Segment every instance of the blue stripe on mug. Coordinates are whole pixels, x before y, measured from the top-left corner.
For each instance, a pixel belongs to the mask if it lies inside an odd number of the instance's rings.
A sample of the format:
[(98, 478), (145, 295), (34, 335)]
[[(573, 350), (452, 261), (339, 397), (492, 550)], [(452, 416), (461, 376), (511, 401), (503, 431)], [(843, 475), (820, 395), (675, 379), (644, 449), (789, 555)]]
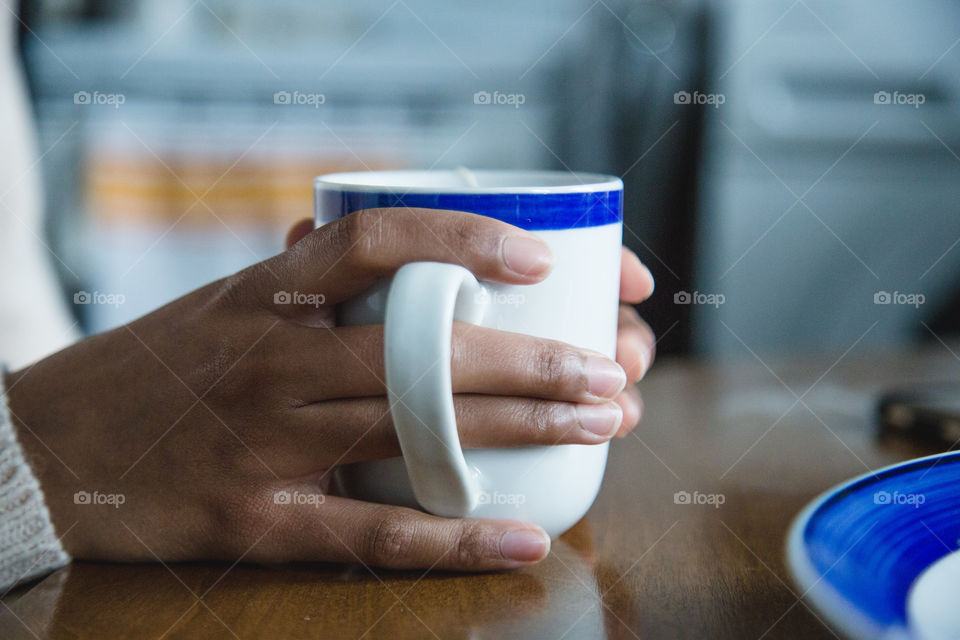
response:
[(382, 193), (358, 192), (324, 189), (318, 195), (322, 200), (322, 209), (326, 211), (339, 211), (341, 217), (365, 208), (404, 207), (454, 210), (475, 213), (503, 221), (526, 230), (559, 230), (599, 226), (622, 222), (622, 190), (569, 193), (476, 193), (472, 194)]

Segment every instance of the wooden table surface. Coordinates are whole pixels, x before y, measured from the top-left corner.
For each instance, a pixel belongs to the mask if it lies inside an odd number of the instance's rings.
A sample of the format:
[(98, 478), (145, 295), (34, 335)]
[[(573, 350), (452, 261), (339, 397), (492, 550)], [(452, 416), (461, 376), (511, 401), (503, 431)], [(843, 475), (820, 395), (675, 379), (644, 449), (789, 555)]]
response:
[[(811, 612), (786, 573), (783, 556), (785, 533), (794, 515), (817, 494), (847, 478), (896, 461), (934, 452), (931, 446), (877, 435), (873, 413), (878, 393), (894, 384), (960, 379), (960, 360), (939, 344), (920, 354), (864, 355), (855, 348), (843, 356), (759, 359), (746, 354), (744, 360), (707, 364), (678, 361), (660, 362), (641, 384), (647, 416), (635, 435), (614, 443), (603, 489), (588, 516), (554, 544), (552, 554), (537, 567), (515, 572), (481, 575), (375, 571), (358, 566), (312, 565), (273, 567), (215, 564), (163, 565), (121, 565), (78, 563), (7, 595), (0, 610), (0, 638), (121, 638), (125, 637), (222, 638), (502, 638), (831, 638), (838, 634)], [(676, 504), (677, 491), (698, 492), (717, 504)]]

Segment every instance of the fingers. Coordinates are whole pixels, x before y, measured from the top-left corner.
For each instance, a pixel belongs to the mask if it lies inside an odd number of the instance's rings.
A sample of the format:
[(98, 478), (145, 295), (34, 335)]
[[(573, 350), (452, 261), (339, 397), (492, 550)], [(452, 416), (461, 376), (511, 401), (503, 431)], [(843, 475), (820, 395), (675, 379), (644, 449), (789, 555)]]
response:
[(616, 436), (623, 437), (632, 431), (642, 418), (643, 408), (642, 398), (633, 384), (640, 380), (652, 364), (655, 354), (656, 339), (652, 331), (631, 306), (621, 305), (619, 317), (619, 324), (616, 357), (617, 361), (624, 369), (628, 378), (628, 386), (615, 398), (615, 402), (622, 408), (623, 418)]
[(634, 430), (639, 423), (643, 416), (643, 403), (641, 393), (633, 386), (628, 386), (615, 400), (622, 410), (623, 418), (616, 434), (616, 438), (622, 438)]
[(631, 306), (621, 305), (619, 315), (619, 323), (616, 354), (616, 359), (627, 375), (628, 383), (632, 384), (640, 380), (652, 364), (655, 356), (655, 347), (656, 339), (652, 331)]
[[(598, 353), (582, 350), (560, 342), (459, 323), (454, 323), (452, 345), (452, 379), (454, 392), (531, 397), (572, 402), (600, 402), (614, 398), (625, 386), (627, 378), (621, 366)], [(294, 326), (267, 336), (262, 347), (278, 365), (273, 373), (278, 384), (287, 387), (303, 403), (342, 398), (385, 395), (383, 325), (362, 325), (329, 329), (316, 329)], [(315, 354), (325, 354), (321, 360)]]
[(312, 219), (306, 218), (298, 221), (290, 228), (286, 237), (285, 244), (285, 249), (289, 249), (295, 244), (308, 235), (314, 229), (314, 223)]
[[(601, 404), (580, 404), (511, 397), (457, 394), (454, 398), (456, 420), (461, 442), (465, 448), (497, 448), (535, 445), (550, 446), (560, 444), (597, 444), (606, 442), (619, 431), (624, 415), (622, 405), (613, 401)], [(378, 397), (324, 402), (297, 408), (280, 436), (273, 438), (270, 451), (264, 453), (268, 465), (289, 476), (304, 476), (326, 465), (343, 464), (399, 456), (401, 452), (386, 398)]]
[[(298, 490), (302, 495), (316, 495), (318, 499), (277, 504), (268, 502), (256, 518), (262, 526), (249, 526), (250, 532), (244, 534), (254, 546), (246, 556), (255, 561), (273, 562), (308, 561), (358, 562), (368, 566), (396, 569), (434, 569), (464, 571), (484, 571), (515, 568), (537, 562), (547, 556), (551, 542), (544, 531), (535, 525), (509, 520), (462, 519), (441, 518), (407, 508), (379, 505), (333, 496), (313, 494), (308, 486), (300, 489), (284, 489), (290, 494)], [(232, 545), (242, 550), (246, 539), (241, 539)], [(256, 542), (257, 529), (267, 531), (260, 540)]]
[[(360, 210), (308, 233), (288, 251), (257, 266), (261, 300), (270, 301), (278, 286), (304, 293), (324, 295), (324, 304), (334, 304), (359, 294), (379, 278), (389, 275), (404, 264), (417, 261), (436, 261), (462, 265), (481, 279), (517, 284), (535, 283), (546, 277), (552, 266), (552, 255), (548, 246), (534, 234), (500, 221), (469, 213), (408, 208)], [(296, 305), (284, 305), (276, 311), (288, 313), (297, 309)]]
[(620, 297), (621, 301), (634, 304), (644, 301), (652, 295), (655, 285), (652, 274), (633, 252), (625, 247), (622, 247)]

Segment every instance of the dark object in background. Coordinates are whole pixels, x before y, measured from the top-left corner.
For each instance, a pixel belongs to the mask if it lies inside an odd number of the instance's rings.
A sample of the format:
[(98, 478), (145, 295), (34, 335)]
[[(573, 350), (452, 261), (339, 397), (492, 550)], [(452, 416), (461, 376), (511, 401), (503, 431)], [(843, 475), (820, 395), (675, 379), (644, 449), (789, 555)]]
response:
[(946, 444), (948, 449), (952, 449), (960, 440), (960, 383), (944, 383), (887, 392), (880, 398), (878, 409), (881, 432), (900, 435), (938, 444)]
[(624, 244), (636, 252), (653, 273), (658, 287), (653, 297), (638, 308), (657, 336), (659, 354), (687, 353), (691, 346), (691, 306), (675, 303), (676, 293), (694, 291), (695, 230), (704, 106), (685, 104), (674, 97), (677, 92), (704, 92), (709, 47), (708, 10), (704, 3), (692, 0), (657, 0), (638, 3), (611, 3), (611, 12), (600, 11), (593, 28), (602, 32), (602, 37), (592, 34), (591, 60), (571, 60), (561, 66), (566, 77), (556, 79), (558, 86), (566, 87), (565, 107), (556, 138), (566, 144), (558, 150), (558, 168), (585, 168), (621, 176), (624, 182)]

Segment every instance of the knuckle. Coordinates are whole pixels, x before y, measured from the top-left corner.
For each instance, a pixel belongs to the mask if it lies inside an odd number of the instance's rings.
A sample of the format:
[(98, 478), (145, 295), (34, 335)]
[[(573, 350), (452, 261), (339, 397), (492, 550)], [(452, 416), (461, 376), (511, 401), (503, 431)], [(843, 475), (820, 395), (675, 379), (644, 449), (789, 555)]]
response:
[(556, 403), (540, 401), (533, 404), (528, 417), (528, 422), (533, 430), (533, 436), (535, 440), (539, 441), (549, 436), (555, 429), (561, 419), (559, 408)]
[(456, 548), (456, 556), (458, 565), (462, 567), (473, 567), (479, 565), (490, 556), (491, 543), (488, 536), (481, 525), (466, 520), (462, 525)]
[(219, 312), (230, 311), (247, 306), (251, 301), (251, 293), (255, 292), (263, 277), (260, 265), (253, 265), (223, 278), (209, 285), (205, 289), (207, 294), (204, 303), (197, 307), (204, 311), (214, 311)]
[[(283, 367), (276, 355), (260, 345), (245, 350), (232, 345), (224, 345), (210, 359), (203, 374), (204, 384), (198, 393), (200, 397), (208, 396), (216, 401), (228, 403), (233, 408), (239, 410), (244, 409), (261, 411), (274, 406), (282, 391), (281, 381), (285, 379)], [(269, 385), (264, 385), (264, 379), (274, 381)]]
[(267, 501), (259, 496), (257, 492), (250, 492), (234, 497), (219, 497), (210, 508), (210, 538), (219, 555), (224, 555), (229, 558), (233, 558), (247, 551), (252, 543), (266, 530), (274, 524)]
[(369, 535), (365, 545), (365, 554), (373, 564), (384, 566), (395, 563), (398, 558), (402, 558), (408, 555), (414, 543), (414, 533), (411, 527), (402, 518), (395, 515), (385, 515)]
[(222, 335), (209, 341), (190, 376), (192, 384), (191, 386), (198, 395), (213, 392), (219, 395), (235, 395), (240, 387), (244, 386), (246, 382), (242, 373), (242, 367), (238, 371), (236, 365), (240, 357), (240, 351), (234, 343), (230, 336)]
[(379, 209), (369, 209), (355, 212), (341, 219), (339, 228), (340, 232), (340, 244), (343, 249), (345, 257), (354, 264), (364, 265), (374, 262), (381, 251), (377, 250), (382, 246), (384, 237), (384, 212)]
[(571, 379), (577, 369), (581, 368), (581, 359), (579, 355), (569, 348), (551, 342), (540, 342), (538, 349), (535, 374), (539, 385), (549, 390), (556, 391), (570, 386)]
[(499, 240), (499, 234), (490, 233), (485, 224), (488, 218), (473, 214), (465, 214), (456, 216), (445, 216), (444, 221), (450, 225), (450, 238), (449, 243), (456, 252), (477, 252), (495, 255)]
[(469, 247), (477, 242), (479, 233), (482, 240), (482, 233), (484, 230), (482, 224), (483, 218), (475, 215), (465, 215), (463, 216), (457, 216), (453, 223), (453, 230), (454, 238), (460, 246)]

